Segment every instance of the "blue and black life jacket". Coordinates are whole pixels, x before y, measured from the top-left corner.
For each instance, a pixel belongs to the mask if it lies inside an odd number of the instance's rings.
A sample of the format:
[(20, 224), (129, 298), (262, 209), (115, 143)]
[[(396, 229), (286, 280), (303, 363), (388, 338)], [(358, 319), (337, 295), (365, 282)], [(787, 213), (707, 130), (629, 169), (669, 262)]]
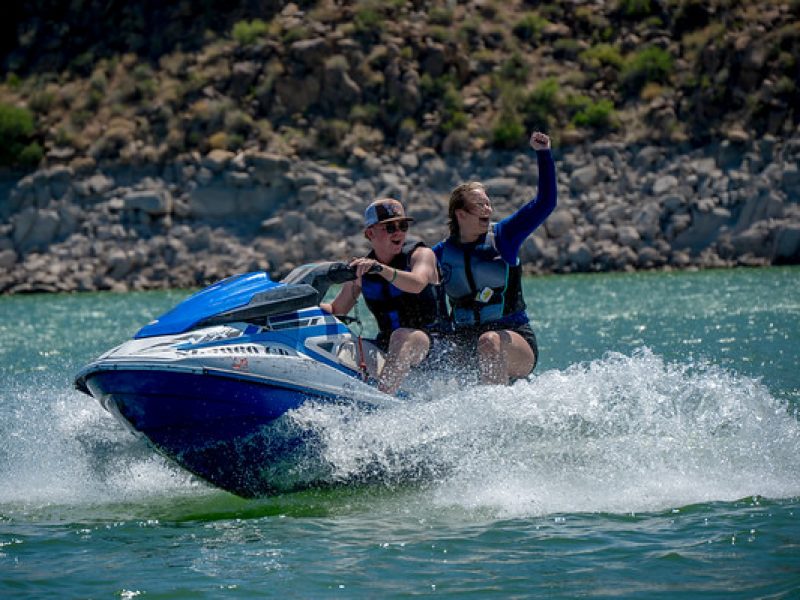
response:
[[(448, 321), (445, 297), (440, 285), (428, 284), (419, 294), (404, 292), (391, 284), (378, 274), (367, 274), (362, 277), (362, 294), (369, 309), (375, 317), (379, 328), (378, 340), (387, 341), (394, 330), (402, 327), (432, 331), (446, 330)], [(398, 255), (388, 265), (404, 272), (411, 270), (411, 255), (418, 247), (425, 247), (424, 243), (418, 240), (407, 239)], [(367, 257), (376, 258), (373, 250)]]
[(500, 322), (513, 326), (528, 322), (521, 284), (521, 264), (511, 265), (503, 260), (494, 243), (494, 231), (491, 227), (482, 242), (463, 244), (451, 236), (436, 249), (442, 252), (437, 254), (442, 275), (442, 284), (449, 299), (456, 328), (477, 326)]

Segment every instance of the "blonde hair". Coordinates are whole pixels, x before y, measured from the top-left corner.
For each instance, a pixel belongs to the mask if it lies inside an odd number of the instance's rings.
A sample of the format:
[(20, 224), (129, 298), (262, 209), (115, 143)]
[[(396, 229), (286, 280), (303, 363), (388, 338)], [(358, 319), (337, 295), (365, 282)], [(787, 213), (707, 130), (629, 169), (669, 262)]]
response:
[(484, 185), (477, 181), (471, 181), (458, 185), (450, 194), (448, 210), (448, 224), (451, 237), (458, 237), (460, 232), (457, 219), (455, 213), (456, 210), (464, 208), (466, 201), (466, 196), (471, 192), (485, 189)]

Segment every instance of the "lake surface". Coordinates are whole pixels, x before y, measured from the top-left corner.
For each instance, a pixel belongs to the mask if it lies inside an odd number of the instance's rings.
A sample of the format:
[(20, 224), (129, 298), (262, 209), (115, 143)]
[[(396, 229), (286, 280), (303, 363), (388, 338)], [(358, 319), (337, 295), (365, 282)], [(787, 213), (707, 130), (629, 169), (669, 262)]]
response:
[[(205, 485), (163, 460), (101, 409), (97, 402), (72, 389), (72, 376), (80, 367), (183, 298), (185, 291), (0, 297), (0, 596), (7, 598), (265, 598), (403, 598), (419, 596), (499, 598), (799, 598), (800, 589), (800, 268), (537, 277), (525, 281), (526, 300), (540, 344), (541, 360), (533, 377), (509, 387), (470, 387), (451, 380), (397, 407), (367, 414), (317, 406), (300, 409), (294, 417), (320, 432), (327, 459), (343, 478), (377, 462), (387, 478), (368, 485), (326, 488), (259, 500), (243, 500)], [(418, 483), (403, 481), (405, 471), (427, 468), (436, 475)]]

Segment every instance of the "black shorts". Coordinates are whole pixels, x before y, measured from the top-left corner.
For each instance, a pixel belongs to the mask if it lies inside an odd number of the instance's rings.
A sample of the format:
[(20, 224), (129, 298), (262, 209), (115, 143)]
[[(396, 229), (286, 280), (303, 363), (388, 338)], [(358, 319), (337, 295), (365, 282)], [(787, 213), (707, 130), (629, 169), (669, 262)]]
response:
[(534, 356), (534, 360), (530, 373), (534, 370), (538, 362), (538, 346), (536, 337), (529, 323), (513, 326), (498, 324), (489, 324), (461, 329), (445, 335), (441, 346), (446, 348), (447, 357), (446, 359), (449, 363), (462, 369), (478, 369), (478, 355), (477, 346), (480, 335), (488, 331), (500, 331), (505, 330), (512, 331), (520, 335), (530, 347)]

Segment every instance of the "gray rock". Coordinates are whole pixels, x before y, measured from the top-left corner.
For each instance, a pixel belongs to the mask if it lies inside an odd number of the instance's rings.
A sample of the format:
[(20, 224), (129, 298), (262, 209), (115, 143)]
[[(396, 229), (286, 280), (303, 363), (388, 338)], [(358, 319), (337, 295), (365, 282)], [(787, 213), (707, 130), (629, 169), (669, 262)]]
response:
[(322, 174), (310, 171), (307, 171), (295, 176), (295, 184), (298, 189), (308, 186), (320, 186), (325, 184), (325, 178)]
[(194, 217), (202, 219), (207, 218), (217, 219), (237, 214), (236, 190), (232, 189), (227, 186), (216, 185), (218, 186), (200, 186), (193, 190), (189, 195), (189, 204), (190, 212)]
[[(59, 227), (60, 222), (58, 213), (54, 210), (50, 209), (40, 209), (33, 212), (32, 219), (26, 216), (24, 225), (28, 225), (26, 232), (22, 227), (19, 231), (15, 225), (14, 238), (18, 248), (24, 252), (31, 249), (44, 249), (51, 244), (55, 240)], [(20, 233), (20, 237), (18, 237), (18, 230)]]
[(5, 270), (9, 270), (17, 263), (18, 257), (16, 252), (12, 249), (4, 249), (0, 251), (0, 269)]
[(678, 184), (678, 179), (672, 175), (668, 175), (657, 178), (653, 185), (652, 193), (657, 196), (663, 195), (664, 193), (672, 191)]
[(221, 173), (235, 157), (234, 153), (226, 150), (218, 149), (213, 149), (202, 160), (202, 166), (214, 173)]
[(544, 225), (548, 235), (552, 238), (558, 238), (570, 231), (574, 226), (574, 220), (569, 210), (559, 208), (554, 213), (549, 216)]
[(643, 246), (638, 252), (637, 261), (637, 265), (644, 268), (650, 268), (660, 266), (666, 264), (667, 260), (665, 256), (660, 253), (657, 249), (651, 246)]
[(284, 156), (262, 152), (256, 152), (247, 155), (247, 164), (253, 168), (253, 174), (256, 180), (265, 185), (276, 185), (286, 181), (285, 174), (289, 171), (290, 161)]
[(71, 189), (71, 182), (74, 175), (73, 169), (64, 165), (57, 165), (46, 171), (50, 188), (53, 198), (60, 199)]
[(308, 205), (312, 203), (317, 199), (319, 191), (317, 185), (307, 185), (300, 188), (297, 194), (298, 202), (302, 205)]
[(89, 195), (93, 194), (102, 195), (110, 191), (114, 187), (115, 183), (114, 179), (103, 174), (95, 174), (85, 180), (86, 188), (85, 188)]
[(579, 168), (573, 171), (569, 181), (570, 190), (574, 193), (578, 194), (589, 191), (592, 187), (598, 183), (600, 176), (599, 170), (595, 164), (591, 164)]
[(617, 240), (621, 245), (634, 248), (638, 248), (641, 244), (641, 238), (636, 228), (629, 225), (625, 225), (617, 228)]
[(748, 196), (745, 201), (740, 210), (737, 222), (735, 226), (737, 230), (744, 230), (749, 228), (756, 222), (771, 218), (780, 218), (783, 214), (784, 209), (781, 199), (772, 191), (765, 190), (761, 194)]
[(780, 183), (781, 188), (787, 195), (792, 202), (800, 202), (800, 171), (797, 164), (786, 164), (781, 176)]
[(773, 255), (775, 261), (782, 263), (797, 264), (800, 260), (800, 223), (790, 223), (779, 227), (775, 233), (775, 243)]
[(412, 153), (403, 153), (400, 158), (400, 164), (405, 168), (411, 170), (416, 169), (419, 165), (419, 161), (416, 155)]
[(123, 208), (126, 210), (138, 210), (154, 216), (159, 216), (169, 214), (172, 208), (172, 197), (169, 191), (164, 188), (159, 190), (151, 190), (135, 191), (127, 193), (123, 198)]
[(567, 247), (567, 258), (569, 262), (575, 266), (578, 271), (587, 271), (591, 265), (592, 259), (592, 254), (587, 244), (582, 241), (575, 241)]
[(226, 171), (224, 174), (224, 179), (227, 184), (233, 187), (240, 188), (246, 188), (253, 185), (253, 178), (248, 173), (239, 171)]
[(517, 185), (517, 180), (510, 177), (496, 177), (488, 179), (483, 182), (486, 189), (487, 193), (490, 198), (497, 196), (507, 197), (512, 195)]
[(325, 38), (317, 38), (300, 40), (291, 44), (290, 49), (290, 54), (293, 59), (303, 64), (308, 68), (315, 68), (322, 64), (325, 59), (330, 55), (330, 48)]
[(732, 235), (730, 239), (730, 243), (733, 247), (736, 255), (750, 254), (757, 257), (767, 257), (772, 254), (773, 244), (770, 238), (770, 229), (761, 223), (757, 223), (745, 231)]
[(708, 212), (697, 210), (692, 210), (692, 217), (690, 226), (676, 236), (674, 242), (674, 248), (687, 248), (696, 253), (712, 244), (716, 239), (722, 227), (728, 225), (731, 219), (730, 211), (722, 208), (715, 208)]
[(437, 156), (424, 160), (421, 171), (427, 179), (428, 185), (434, 189), (441, 189), (450, 185), (450, 174), (446, 163)]

